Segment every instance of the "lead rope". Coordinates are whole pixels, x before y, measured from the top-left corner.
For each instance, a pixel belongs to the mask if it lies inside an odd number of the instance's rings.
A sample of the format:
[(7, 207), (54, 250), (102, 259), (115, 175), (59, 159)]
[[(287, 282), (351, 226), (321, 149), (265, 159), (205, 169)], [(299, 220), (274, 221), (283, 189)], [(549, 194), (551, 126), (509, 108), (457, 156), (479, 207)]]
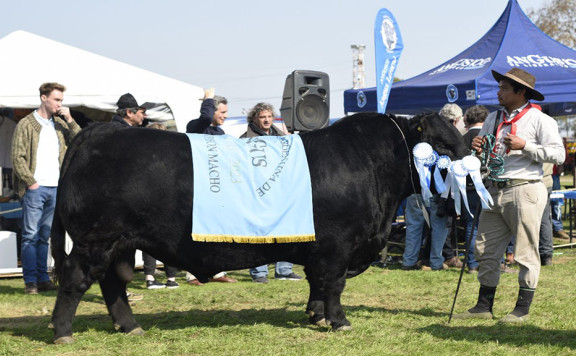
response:
[(482, 146), (483, 151), (481, 155), (482, 170), (481, 171), (483, 179), (489, 179), (498, 182), (502, 181), (506, 181), (508, 179), (496, 178), (504, 172), (504, 158), (500, 155), (493, 152), (495, 144), (495, 136), (490, 134), (485, 136), (484, 144)]
[(397, 123), (389, 116), (388, 117), (392, 122), (397, 127), (400, 132), (402, 137), (403, 137), (403, 141), (407, 150), (408, 154), (409, 169), (410, 175), (410, 181), (412, 185), (414, 193), (416, 193), (416, 189), (414, 183), (412, 173), (412, 167), (411, 162), (412, 164), (411, 152), (409, 146), (408, 146), (406, 138), (403, 132)]

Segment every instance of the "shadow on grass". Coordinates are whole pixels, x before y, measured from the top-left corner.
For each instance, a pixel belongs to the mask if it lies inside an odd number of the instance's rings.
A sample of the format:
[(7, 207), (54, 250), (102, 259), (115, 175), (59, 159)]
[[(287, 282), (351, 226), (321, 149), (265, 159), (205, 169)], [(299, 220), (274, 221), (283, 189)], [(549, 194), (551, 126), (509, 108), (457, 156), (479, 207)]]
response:
[(452, 341), (470, 341), (480, 343), (487, 343), (492, 342), (517, 347), (524, 347), (528, 345), (552, 346), (564, 348), (576, 349), (576, 331), (572, 330), (565, 330), (545, 329), (532, 325), (502, 325), (498, 324), (467, 326), (459, 326), (456, 324), (437, 324), (418, 329), (418, 331), (430, 334), (437, 338)]
[[(329, 331), (328, 327), (320, 327), (308, 324), (308, 316), (302, 311), (289, 311), (282, 309), (275, 309), (211, 310), (168, 311), (168, 312), (133, 314), (136, 320), (145, 331), (154, 328), (162, 330), (176, 330), (189, 327), (212, 328), (219, 328), (225, 326), (252, 326), (256, 324), (263, 324), (286, 329), (303, 328), (311, 328), (321, 331)], [(50, 314), (40, 316), (31, 316), (12, 318), (0, 318), (0, 332), (9, 333), (14, 336), (26, 337), (30, 340), (51, 343), (53, 338), (53, 331), (47, 328), (51, 318)], [(116, 333), (113, 327), (111, 318), (106, 314), (97, 315), (78, 315), (74, 318), (73, 331), (76, 336), (89, 330), (100, 332)]]

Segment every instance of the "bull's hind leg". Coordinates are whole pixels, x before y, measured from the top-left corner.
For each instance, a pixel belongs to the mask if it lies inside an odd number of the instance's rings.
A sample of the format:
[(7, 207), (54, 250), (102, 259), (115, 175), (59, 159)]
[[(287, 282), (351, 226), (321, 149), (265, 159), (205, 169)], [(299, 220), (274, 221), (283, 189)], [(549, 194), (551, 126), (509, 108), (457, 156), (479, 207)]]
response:
[(53, 329), (54, 333), (54, 343), (59, 344), (73, 342), (72, 333), (72, 324), (77, 308), (82, 297), (92, 284), (94, 279), (85, 272), (87, 269), (81, 263), (87, 259), (79, 256), (73, 248), (71, 253), (64, 262), (62, 270), (59, 276), (59, 285), (57, 298), (49, 327)]
[[(100, 281), (100, 285), (104, 299), (110, 314), (113, 320), (115, 329), (125, 332), (132, 335), (140, 335), (145, 333), (133, 317), (132, 311), (127, 299), (126, 290), (127, 281), (119, 277), (116, 270), (116, 266), (112, 265), (107, 271), (104, 279)], [(134, 263), (132, 259), (132, 267)]]

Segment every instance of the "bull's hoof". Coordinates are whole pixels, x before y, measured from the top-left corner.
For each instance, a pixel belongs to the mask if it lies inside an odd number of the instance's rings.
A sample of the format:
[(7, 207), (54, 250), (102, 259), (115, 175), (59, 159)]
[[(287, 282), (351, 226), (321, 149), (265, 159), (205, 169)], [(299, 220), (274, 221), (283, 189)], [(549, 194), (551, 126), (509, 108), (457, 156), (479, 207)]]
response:
[(145, 335), (145, 331), (140, 327), (137, 327), (126, 334), (129, 335), (140, 336)]
[(71, 336), (62, 336), (64, 337), (60, 337), (54, 340), (54, 344), (69, 344), (74, 342), (74, 338)]
[(324, 316), (316, 314), (317, 315), (313, 315), (309, 316), (309, 323), (313, 325), (321, 326), (325, 326), (329, 325), (329, 323), (325, 318)]
[(329, 321), (326, 321), (325, 317), (321, 314), (317, 314), (310, 310), (310, 311), (305, 312), (309, 315), (309, 323), (313, 325), (321, 326), (325, 326), (329, 325)]
[(319, 320), (314, 322), (315, 325), (320, 326), (327, 326), (330, 324), (325, 320), (327, 319), (323, 318)]
[(353, 330), (352, 326), (350, 325), (344, 325), (337, 327), (333, 327), (332, 330), (335, 331), (341, 332), (342, 331), (349, 331)]

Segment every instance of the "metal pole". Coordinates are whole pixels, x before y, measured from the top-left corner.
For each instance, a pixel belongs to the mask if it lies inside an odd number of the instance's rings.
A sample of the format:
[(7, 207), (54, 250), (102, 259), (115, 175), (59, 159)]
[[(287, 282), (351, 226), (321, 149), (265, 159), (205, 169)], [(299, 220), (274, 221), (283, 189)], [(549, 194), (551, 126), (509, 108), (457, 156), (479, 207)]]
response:
[(482, 209), (482, 204), (479, 200), (477, 207), (474, 217), (473, 222), (473, 226), (466, 241), (465, 246), (465, 256), (463, 264), (461, 269), (457, 286), (452, 306), (449, 317), (448, 324), (450, 323), (452, 318), (454, 309), (458, 294), (462, 279), (465, 268), (468, 262), (468, 256), (469, 244), (472, 238), (475, 229), (478, 223), (480, 213)]

